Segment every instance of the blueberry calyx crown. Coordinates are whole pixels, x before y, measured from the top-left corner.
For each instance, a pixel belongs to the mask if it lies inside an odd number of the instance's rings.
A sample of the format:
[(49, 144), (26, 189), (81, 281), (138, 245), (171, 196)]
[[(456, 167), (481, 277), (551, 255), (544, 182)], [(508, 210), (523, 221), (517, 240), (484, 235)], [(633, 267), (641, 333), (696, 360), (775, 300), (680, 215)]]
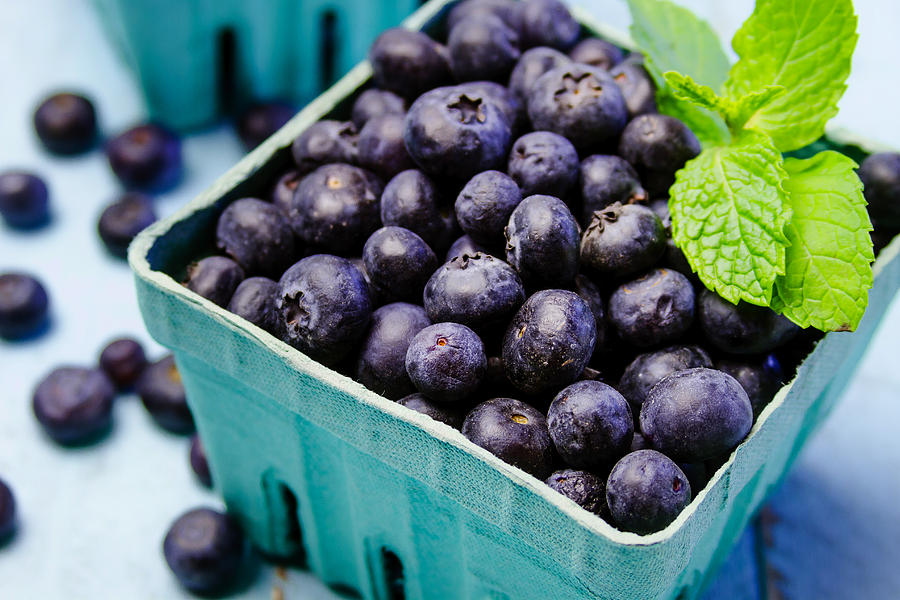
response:
[(460, 262), (460, 269), (464, 269), (468, 267), (470, 261), (483, 259), (484, 258), (492, 258), (486, 255), (481, 252), (477, 252), (474, 254), (469, 254), (464, 252), (460, 255), (455, 256), (451, 259), (450, 263), (456, 262)]
[(475, 121), (483, 124), (486, 120), (486, 116), (483, 110), (483, 103), (482, 99), (477, 97), (473, 98), (466, 94), (461, 94), (456, 101), (448, 105), (449, 109), (458, 111), (460, 115), (458, 120), (462, 123), (469, 124)]
[(588, 231), (597, 230), (599, 233), (603, 231), (606, 223), (616, 222), (622, 210), (623, 206), (621, 202), (616, 202), (600, 210), (594, 211), (592, 215), (591, 221), (588, 227)]
[[(554, 92), (554, 98), (559, 99), (570, 96), (577, 96), (583, 93), (588, 93), (598, 97), (603, 91), (603, 86), (592, 73), (588, 72), (577, 73), (567, 72), (562, 77), (562, 86)], [(575, 106), (571, 99), (569, 99), (569, 106)]]

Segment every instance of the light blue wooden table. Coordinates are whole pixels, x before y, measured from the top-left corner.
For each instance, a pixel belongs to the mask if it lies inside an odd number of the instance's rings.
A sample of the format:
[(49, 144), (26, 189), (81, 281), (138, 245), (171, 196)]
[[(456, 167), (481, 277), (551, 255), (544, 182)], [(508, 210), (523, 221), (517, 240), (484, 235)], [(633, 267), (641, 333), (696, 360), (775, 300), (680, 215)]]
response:
[[(153, 426), (135, 397), (124, 397), (116, 404), (114, 434), (99, 447), (62, 451), (43, 438), (30, 412), (31, 389), (40, 377), (58, 363), (90, 364), (105, 341), (118, 334), (133, 334), (145, 341), (155, 357), (162, 352), (143, 331), (128, 267), (104, 254), (95, 231), (97, 215), (118, 190), (101, 153), (61, 161), (41, 153), (30, 128), (30, 112), (42, 95), (56, 88), (82, 88), (96, 99), (103, 131), (111, 134), (142, 118), (143, 110), (134, 82), (111, 50), (86, 0), (11, 0), (0, 4), (0, 168), (33, 168), (49, 181), (56, 220), (49, 230), (27, 235), (0, 228), (0, 271), (19, 268), (36, 273), (46, 282), (54, 302), (54, 325), (48, 336), (23, 344), (0, 343), (0, 474), (13, 485), (21, 507), (21, 530), (10, 546), (0, 550), (0, 598), (185, 598), (168, 572), (160, 553), (161, 538), (174, 516), (197, 504), (221, 505), (217, 497), (196, 485), (187, 465), (187, 440), (167, 434)], [(895, 303), (861, 368), (836, 411), (804, 453), (766, 509), (762, 536), (749, 529), (710, 591), (708, 598), (900, 598), (900, 436), (895, 435), (900, 419), (900, 308)], [(864, 135), (900, 147), (900, 121), (897, 117), (900, 4), (887, 0), (857, 0), (861, 36), (850, 84), (837, 121)], [(159, 212), (165, 216), (203, 189), (242, 155), (240, 146), (230, 129), (223, 126), (190, 137), (185, 142), (186, 178), (178, 189), (158, 199)], [(270, 599), (274, 585), (283, 589), (286, 598), (312, 600), (335, 597), (321, 584), (304, 571), (288, 571), (284, 580), (264, 566), (255, 584), (237, 597)], [(751, 0), (693, 0), (683, 2), (709, 18), (727, 40), (752, 8)], [(623, 28), (628, 24), (627, 11), (619, 0), (578, 0), (606, 21)]]

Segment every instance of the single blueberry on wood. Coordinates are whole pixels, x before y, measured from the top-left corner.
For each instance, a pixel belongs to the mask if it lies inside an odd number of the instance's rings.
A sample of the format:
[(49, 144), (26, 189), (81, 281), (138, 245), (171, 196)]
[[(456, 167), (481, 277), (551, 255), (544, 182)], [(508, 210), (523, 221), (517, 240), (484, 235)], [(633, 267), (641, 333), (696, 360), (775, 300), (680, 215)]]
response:
[(637, 204), (622, 204), (617, 202), (603, 209), (594, 212), (580, 242), (580, 255), (582, 264), (589, 266), (600, 273), (610, 275), (617, 278), (638, 273), (654, 265), (662, 256), (666, 248), (666, 234), (661, 221), (653, 211), (645, 206)]
[(277, 283), (265, 277), (251, 277), (244, 280), (238, 285), (227, 306), (227, 310), (243, 318), (273, 334), (277, 333), (276, 325), (275, 302), (277, 291)]
[(35, 389), (32, 400), (33, 411), (38, 421), (49, 437), (60, 444), (69, 445), (88, 443), (94, 441), (109, 431), (112, 421), (112, 406), (115, 394), (115, 388), (112, 382), (104, 372), (99, 369), (94, 369), (75, 367), (60, 367), (55, 369), (44, 378)]
[(580, 228), (565, 203), (556, 197), (544, 195), (534, 195), (524, 199), (513, 211), (505, 229), (507, 262), (518, 272), (526, 288), (535, 289), (566, 287), (572, 283), (578, 270)]
[(468, 181), (459, 194), (455, 203), (455, 214), (460, 227), (476, 242), (490, 246), (499, 246), (503, 241), (504, 229), (513, 211), (522, 200), (522, 193), (514, 180), (501, 171), (490, 170), (480, 173)]
[(41, 332), (49, 321), (49, 311), (50, 301), (46, 289), (39, 280), (29, 274), (21, 273), (1, 273), (0, 278), (0, 337), (8, 339), (22, 339)]
[(595, 211), (602, 210), (615, 203), (630, 204), (643, 202), (649, 197), (643, 188), (636, 172), (630, 164), (619, 156), (607, 155), (591, 155), (583, 160), (580, 166), (580, 186), (582, 201), (582, 222), (586, 228)]
[(99, 217), (97, 227), (98, 234), (109, 253), (119, 258), (126, 258), (129, 245), (137, 235), (144, 229), (155, 222), (157, 218), (151, 198), (139, 192), (126, 192), (118, 199), (106, 207)]
[(679, 272), (668, 269), (654, 269), (639, 278), (621, 285), (613, 293), (609, 302), (609, 320), (622, 340), (636, 347), (645, 348), (666, 344), (675, 341), (688, 331), (694, 320), (695, 303), (694, 290), (687, 278)]
[(510, 153), (507, 170), (510, 176), (519, 186), (524, 197), (539, 194), (554, 196), (561, 199), (566, 199), (568, 194), (576, 185), (579, 175), (579, 159), (575, 147), (565, 138), (555, 133), (544, 131), (537, 131), (526, 134), (515, 141)]
[(487, 366), (487, 359), (482, 341), (472, 329), (458, 323), (444, 322), (428, 326), (417, 333), (410, 343), (406, 355), (406, 370), (414, 386), (428, 397), (441, 402), (459, 402), (467, 400), (478, 388), (484, 378)]
[(234, 261), (228, 258), (219, 256), (211, 256), (190, 264), (187, 268), (187, 278), (184, 284), (187, 288), (220, 306), (226, 306), (240, 282), (245, 278), (244, 270)]
[(297, 137), (292, 144), (291, 149), (292, 156), (300, 174), (306, 174), (325, 164), (336, 163), (356, 164), (358, 160), (358, 131), (354, 123), (325, 119), (312, 124)]
[(421, 306), (400, 302), (383, 305), (373, 312), (368, 330), (361, 342), (361, 347), (356, 363), (355, 378), (369, 389), (390, 399), (397, 399), (413, 393), (415, 389), (407, 373), (406, 364), (407, 351), (413, 338), (423, 329), (432, 323)]
[(643, 403), (654, 385), (669, 375), (678, 371), (692, 368), (701, 367), (712, 368), (712, 361), (708, 354), (701, 348), (697, 346), (672, 346), (661, 350), (640, 354), (627, 366), (620, 380), (617, 388), (630, 403), (638, 410)]
[(373, 117), (390, 114), (399, 115), (404, 115), (406, 111), (405, 101), (399, 96), (392, 92), (375, 88), (371, 88), (362, 92), (355, 100), (351, 112), (351, 120), (359, 130)]
[(412, 169), (397, 174), (387, 183), (381, 196), (380, 205), (380, 214), (383, 225), (403, 227), (419, 235), (436, 252), (443, 252), (459, 234), (459, 227), (456, 221), (452, 203), (445, 200), (433, 181), (421, 171)]
[(158, 361), (150, 364), (146, 367), (136, 383), (136, 390), (149, 414), (160, 427), (175, 434), (188, 434), (194, 432), (194, 421), (189, 407), (187, 403), (185, 391), (180, 374), (175, 364), (173, 356), (167, 355)]
[(601, 517), (608, 518), (608, 508), (606, 502), (606, 483), (605, 479), (587, 471), (571, 469), (564, 469), (553, 473), (545, 480), (549, 487), (572, 500), (584, 509)]
[(591, 37), (583, 40), (576, 45), (569, 53), (569, 57), (575, 62), (586, 64), (609, 71), (609, 70), (623, 61), (623, 52), (615, 45), (599, 38)]
[(98, 132), (95, 108), (89, 98), (75, 93), (62, 92), (53, 94), (42, 101), (33, 114), (33, 124), (38, 137), (45, 148), (53, 154), (68, 155), (80, 154), (91, 149), (97, 141)]
[(241, 198), (228, 205), (219, 217), (216, 230), (216, 241), (218, 249), (233, 259), (240, 265), (247, 274), (274, 277), (280, 276), (287, 267), (294, 262), (296, 252), (293, 232), (284, 213), (273, 204), (254, 198)]
[(203, 486), (208, 488), (212, 487), (212, 479), (208, 462), (204, 446), (198, 434), (195, 433), (191, 439), (189, 453), (189, 461), (191, 468), (198, 480)]
[(180, 178), (182, 170), (181, 143), (176, 135), (162, 126), (151, 123), (134, 127), (109, 140), (106, 145), (106, 155), (112, 171), (126, 188), (152, 192), (162, 192), (174, 186)]
[(446, 84), (452, 79), (445, 49), (423, 33), (402, 28), (390, 28), (381, 33), (371, 46), (368, 57), (372, 66), (374, 83), (380, 88), (391, 91), (407, 99), (414, 99), (430, 89)]
[(137, 380), (148, 363), (142, 345), (135, 339), (126, 337), (114, 340), (105, 346), (99, 357), (99, 366), (120, 390), (130, 388)]
[(206, 508), (196, 508), (182, 515), (172, 524), (163, 541), (163, 553), (168, 566), (183, 587), (196, 594), (213, 594), (227, 590), (234, 582), (240, 571), (240, 567), (246, 553), (246, 545), (243, 534), (237, 522), (231, 516)]
[(606, 496), (613, 523), (623, 530), (641, 534), (649, 534), (663, 529), (673, 521), (691, 501), (691, 488), (687, 477), (673, 461), (656, 450), (646, 449), (630, 453), (617, 462), (609, 475), (606, 486)]
[(22, 171), (6, 171), (0, 175), (0, 215), (10, 227), (18, 229), (36, 229), (50, 222), (49, 192), (45, 182), (35, 174)]
[(422, 393), (414, 393), (397, 400), (398, 404), (419, 412), (458, 430), (461, 429), (465, 415), (458, 407), (452, 404), (442, 403), (435, 402)]

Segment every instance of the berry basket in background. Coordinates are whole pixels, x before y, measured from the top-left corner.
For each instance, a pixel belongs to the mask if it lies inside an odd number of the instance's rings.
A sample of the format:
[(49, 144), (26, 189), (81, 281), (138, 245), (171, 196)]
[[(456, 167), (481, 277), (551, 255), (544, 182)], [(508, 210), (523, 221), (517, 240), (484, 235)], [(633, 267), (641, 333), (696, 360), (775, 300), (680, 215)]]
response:
[[(179, 282), (187, 264), (211, 245), (217, 217), (230, 201), (260, 193), (263, 185), (291, 164), (289, 144), (302, 130), (327, 115), (346, 116), (353, 93), (367, 84), (372, 70), (363, 62), (187, 207), (143, 232), (129, 250), (142, 313), (151, 335), (174, 352), (217, 487), (256, 545), (270, 555), (287, 557), (303, 552), (311, 569), (326, 583), (355, 591), (364, 599), (495, 599), (598, 598), (602, 599), (697, 598), (760, 504), (784, 475), (814, 429), (820, 424), (844, 390), (900, 283), (900, 240), (880, 252), (866, 315), (855, 333), (827, 334), (759, 417), (751, 432), (679, 517), (663, 531), (644, 536), (621, 532), (542, 483), (465, 439), (460, 432), (383, 398), (309, 358), (269, 334), (184, 288)], [(450, 1), (433, 0), (405, 22), (409, 28), (436, 29)], [(581, 15), (583, 27), (623, 45), (627, 41)]]
[(395, 25), (419, 6), (421, 0), (93, 0), (108, 33), (134, 72), (143, 90), (151, 118), (179, 130), (208, 124), (250, 101), (278, 99), (299, 102), (310, 101), (366, 55), (369, 46), (381, 30)]

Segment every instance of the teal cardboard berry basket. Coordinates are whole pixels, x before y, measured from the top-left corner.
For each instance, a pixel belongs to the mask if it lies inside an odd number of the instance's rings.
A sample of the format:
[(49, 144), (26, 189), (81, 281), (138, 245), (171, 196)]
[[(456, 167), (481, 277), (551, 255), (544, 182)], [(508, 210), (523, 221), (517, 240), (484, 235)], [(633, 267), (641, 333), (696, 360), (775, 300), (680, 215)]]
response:
[(93, 0), (107, 33), (134, 72), (142, 88), (151, 118), (180, 130), (206, 125), (253, 100), (279, 99), (306, 103), (332, 84), (335, 79), (365, 57), (369, 46), (381, 30), (398, 24), (422, 3), (418, 0)]
[[(498, 600), (695, 598), (701, 593), (757, 508), (785, 474), (801, 448), (840, 397), (900, 283), (900, 239), (879, 254), (868, 311), (856, 333), (827, 334), (758, 418), (748, 438), (735, 450), (684, 512), (664, 530), (644, 536), (619, 531), (527, 474), (469, 442), (458, 431), (390, 401), (314, 361), (269, 334), (182, 287), (178, 282), (186, 264), (211, 246), (217, 216), (231, 200), (253, 194), (290, 164), (289, 144), (305, 127), (327, 115), (346, 115), (349, 99), (370, 77), (370, 67), (363, 62), (209, 189), (172, 217), (149, 228), (133, 243), (128, 257), (135, 272), (141, 309), (151, 335), (174, 352), (218, 490), (257, 546), (270, 555), (289, 557), (304, 552), (309, 567), (326, 583), (355, 591), (364, 599), (493, 599)], [(437, 28), (449, 1), (433, 0), (405, 22), (410, 28)], [(626, 46), (628, 40), (580, 15), (586, 29)], [(833, 141), (851, 142), (853, 138), (834, 134)]]

